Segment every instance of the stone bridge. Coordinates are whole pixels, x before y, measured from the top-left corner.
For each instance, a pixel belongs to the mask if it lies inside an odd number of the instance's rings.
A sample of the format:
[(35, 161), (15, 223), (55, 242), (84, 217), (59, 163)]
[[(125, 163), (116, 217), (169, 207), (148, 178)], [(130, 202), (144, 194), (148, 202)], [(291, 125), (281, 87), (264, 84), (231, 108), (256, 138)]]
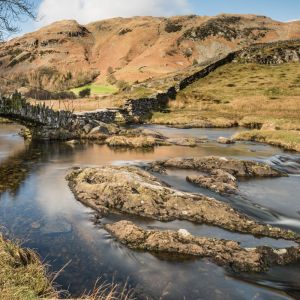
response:
[(34, 139), (42, 139), (46, 140), (57, 139), (62, 140), (80, 138), (88, 132), (87, 128), (91, 128), (99, 126), (104, 123), (112, 123), (114, 122), (119, 111), (117, 110), (102, 110), (78, 114), (68, 111), (55, 111), (45, 105), (32, 105), (22, 98), (20, 94), (16, 93), (9, 98), (0, 97), (0, 116), (17, 122), (25, 126), (29, 130), (25, 137), (30, 137)]

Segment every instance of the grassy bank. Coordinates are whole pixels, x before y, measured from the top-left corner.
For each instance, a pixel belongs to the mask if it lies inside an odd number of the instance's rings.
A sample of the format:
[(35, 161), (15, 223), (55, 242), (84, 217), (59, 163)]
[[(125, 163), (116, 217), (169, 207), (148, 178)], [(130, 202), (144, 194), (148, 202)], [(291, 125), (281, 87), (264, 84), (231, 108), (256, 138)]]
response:
[(225, 124), (235, 121), (242, 125), (249, 125), (259, 123), (259, 125), (270, 124), (275, 128), (285, 130), (300, 129), (300, 72), (299, 63), (291, 63), (274, 66), (267, 65), (247, 64), (232, 63), (224, 66), (218, 69), (205, 78), (199, 80), (179, 93), (176, 100), (170, 102), (169, 107), (170, 113), (155, 113), (152, 119), (152, 123), (168, 124), (177, 124), (197, 123), (201, 124), (207, 122), (219, 126), (221, 122)]
[(15, 300), (31, 300), (43, 298), (49, 298), (57, 296), (47, 276), (45, 267), (41, 262), (37, 255), (33, 251), (19, 247), (19, 246), (9, 241), (4, 240), (0, 234), (0, 291), (1, 289), (0, 298), (2, 300), (6, 300), (10, 299)]
[(287, 150), (292, 150), (300, 152), (300, 131), (274, 130), (250, 130), (252, 131), (241, 132), (234, 136), (235, 141), (236, 140), (251, 141), (267, 143), (273, 145), (281, 147)]
[(5, 118), (0, 117), (0, 124), (6, 124), (13, 123), (13, 122)]

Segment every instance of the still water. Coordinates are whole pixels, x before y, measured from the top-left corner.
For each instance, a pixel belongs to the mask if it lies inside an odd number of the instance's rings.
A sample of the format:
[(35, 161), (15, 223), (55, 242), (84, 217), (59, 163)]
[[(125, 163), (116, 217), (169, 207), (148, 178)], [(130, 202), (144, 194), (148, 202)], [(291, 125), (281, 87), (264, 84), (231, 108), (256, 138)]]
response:
[(273, 268), (266, 274), (234, 274), (206, 260), (196, 259), (186, 259), (164, 256), (130, 250), (116, 241), (102, 228), (103, 224), (123, 219), (129, 219), (146, 228), (175, 229), (185, 228), (195, 235), (212, 236), (240, 241), (243, 246), (270, 245), (274, 247), (282, 247), (295, 245), (290, 242), (265, 238), (259, 239), (243, 234), (236, 234), (216, 227), (180, 221), (166, 223), (123, 215), (111, 215), (101, 220), (100, 224), (96, 225), (92, 222), (93, 211), (76, 201), (65, 180), (65, 176), (68, 169), (75, 166), (97, 166), (105, 164), (121, 165), (126, 164), (142, 165), (149, 161), (174, 157), (216, 155), (265, 161), (290, 173), (290, 177), (284, 178), (245, 181), (240, 184), (240, 195), (232, 197), (223, 197), (185, 182), (186, 171), (174, 171), (167, 175), (160, 175), (164, 181), (181, 190), (206, 194), (229, 203), (243, 212), (260, 221), (292, 229), (300, 233), (300, 156), (270, 146), (252, 143), (239, 143), (232, 145), (220, 145), (214, 141), (220, 136), (231, 136), (236, 130), (202, 129), (172, 129), (164, 127), (153, 127), (168, 136), (207, 136), (211, 141), (194, 148), (176, 146), (155, 148), (151, 151), (121, 150), (113, 150), (104, 145), (88, 143), (72, 145), (64, 143), (39, 143), (25, 144), (17, 134), (18, 125), (2, 125), (0, 131), (0, 192), (0, 223), (9, 239), (22, 239), (24, 246), (36, 249), (44, 261), (50, 265), (50, 271), (57, 271), (66, 266), (56, 281), (60, 288), (70, 291), (72, 296), (76, 296), (92, 289), (97, 279), (122, 283), (128, 282), (131, 287), (135, 288), (138, 299), (300, 299), (300, 265)]

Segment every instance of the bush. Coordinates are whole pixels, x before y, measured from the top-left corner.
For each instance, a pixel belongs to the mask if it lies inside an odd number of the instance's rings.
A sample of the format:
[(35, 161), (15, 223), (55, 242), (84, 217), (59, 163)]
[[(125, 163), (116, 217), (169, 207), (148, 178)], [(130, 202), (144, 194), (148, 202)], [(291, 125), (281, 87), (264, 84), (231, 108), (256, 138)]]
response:
[(82, 90), (79, 92), (79, 97), (83, 98), (87, 97), (91, 95), (91, 90), (90, 88), (86, 88)]
[(56, 92), (52, 92), (40, 89), (35, 88), (31, 88), (25, 95), (26, 97), (35, 99), (40, 100), (52, 100), (67, 99), (75, 99), (76, 97), (76, 95), (72, 92), (66, 91)]

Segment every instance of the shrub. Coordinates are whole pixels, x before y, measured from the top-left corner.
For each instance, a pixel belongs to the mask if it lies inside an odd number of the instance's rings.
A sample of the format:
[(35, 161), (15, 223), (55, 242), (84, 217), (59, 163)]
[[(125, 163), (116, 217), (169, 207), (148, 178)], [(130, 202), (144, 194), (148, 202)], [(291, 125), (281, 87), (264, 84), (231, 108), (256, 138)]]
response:
[(25, 95), (26, 97), (35, 99), (40, 100), (47, 100), (56, 99), (54, 100), (61, 99), (75, 99), (76, 97), (76, 95), (72, 92), (66, 91), (56, 92), (52, 92), (36, 88), (31, 88)]
[(79, 92), (79, 97), (83, 98), (87, 97), (91, 95), (91, 90), (90, 88), (86, 88), (82, 90)]

